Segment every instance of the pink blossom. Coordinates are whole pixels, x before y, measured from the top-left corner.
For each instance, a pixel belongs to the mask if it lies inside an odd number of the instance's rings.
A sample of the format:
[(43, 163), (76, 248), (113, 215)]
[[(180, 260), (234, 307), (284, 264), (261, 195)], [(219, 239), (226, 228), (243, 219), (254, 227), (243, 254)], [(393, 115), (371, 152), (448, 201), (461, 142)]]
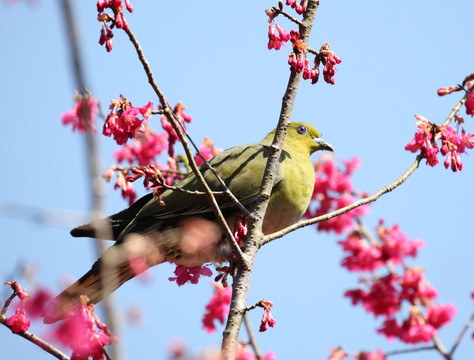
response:
[[(130, 139), (136, 138), (138, 132), (145, 132), (145, 126), (143, 125), (143, 121), (148, 119), (153, 109), (153, 103), (148, 101), (148, 104), (142, 107), (132, 107), (130, 102), (121, 95), (119, 100), (112, 100), (111, 110), (104, 124), (103, 130), (103, 134), (108, 137), (113, 136), (118, 145), (123, 145)], [(142, 115), (142, 120), (137, 116)]]
[[(341, 63), (341, 59), (333, 52), (331, 51), (327, 51), (326, 57), (321, 60), (323, 62), (324, 66), (323, 72), (324, 80), (328, 83), (334, 85), (335, 81), (334, 76), (337, 70), (336, 64), (337, 64)], [(329, 44), (328, 47), (329, 49)]]
[(269, 40), (267, 46), (269, 50), (273, 49), (278, 50), (280, 49), (283, 43), (278, 37), (277, 38), (276, 32), (272, 24), (269, 25), (268, 36)]
[(434, 305), (429, 307), (426, 313), (425, 317), (427, 318), (427, 322), (433, 326), (434, 328), (438, 329), (446, 324), (450, 323), (452, 319), (457, 313), (456, 307), (452, 304), (447, 304), (443, 305), (442, 304), (438, 305)]
[(256, 357), (254, 353), (249, 349), (247, 345), (238, 343), (236, 350), (235, 359), (236, 360), (256, 360)]
[(391, 316), (400, 309), (400, 300), (399, 293), (396, 287), (397, 280), (397, 276), (393, 274), (389, 274), (374, 281), (370, 288), (368, 293), (364, 296), (363, 303), (364, 308), (375, 315), (380, 315)]
[(395, 318), (391, 317), (390, 317), (386, 319), (385, 320), (381, 328), (377, 329), (377, 332), (386, 336), (388, 340), (392, 340), (395, 338), (399, 338), (401, 333), (401, 327), (398, 323)]
[(122, 195), (123, 198), (129, 200), (129, 205), (132, 205), (135, 201), (137, 197), (137, 195), (134, 190), (132, 182), (126, 180), (124, 173), (122, 171), (118, 171), (120, 172), (117, 172), (117, 177), (116, 182), (114, 186), (114, 189), (121, 189)]
[[(314, 189), (312, 196), (313, 200), (304, 217), (309, 218), (326, 214), (330, 212), (351, 204), (355, 201), (353, 194), (357, 193), (354, 189), (350, 177), (355, 170), (360, 161), (355, 158), (349, 161), (343, 162), (344, 168), (339, 170), (332, 156), (324, 156), (321, 161), (315, 162), (315, 167), (316, 173)], [(332, 231), (340, 233), (347, 229), (352, 228), (354, 224), (354, 218), (360, 217), (366, 214), (369, 209), (367, 205), (363, 205), (350, 211), (334, 218), (318, 223), (317, 230), (326, 231)]]
[(363, 290), (359, 289), (352, 289), (354, 290), (349, 290), (345, 291), (344, 295), (345, 297), (349, 297), (351, 299), (351, 303), (352, 305), (356, 305), (361, 302), (363, 302), (366, 296), (366, 294)]
[(426, 158), (426, 163), (432, 167), (438, 164), (438, 160), (436, 156), (439, 150), (437, 144), (432, 142), (433, 134), (436, 130), (435, 125), (433, 125), (425, 118), (415, 113), (415, 117), (419, 120), (418, 125), (418, 129), (413, 139), (405, 146), (405, 150), (409, 151), (413, 153), (420, 151), (422, 155)]
[(404, 342), (413, 344), (423, 342), (427, 342), (431, 341), (433, 337), (436, 333), (436, 329), (430, 324), (425, 323), (421, 316), (416, 308), (410, 312), (409, 318), (404, 321), (400, 329), (400, 333), (399, 338)]
[[(174, 157), (174, 145), (179, 138), (172, 125), (166, 116), (162, 114), (161, 120), (163, 129), (168, 133), (168, 153), (170, 157)], [(185, 105), (180, 102), (178, 102), (174, 108), (173, 111), (182, 127), (185, 127), (185, 122), (192, 122), (192, 117), (183, 111), (186, 109)]]
[(203, 325), (207, 332), (210, 333), (214, 332), (216, 328), (215, 327), (214, 320), (218, 320), (223, 325), (226, 316), (228, 315), (230, 303), (232, 295), (232, 290), (228, 287), (224, 287), (219, 283), (213, 283), (214, 289), (214, 295), (206, 306), (206, 311), (202, 319)]
[(382, 258), (382, 251), (380, 250), (380, 246), (370, 244), (360, 237), (357, 232), (353, 232), (346, 240), (337, 242), (343, 247), (343, 250), (348, 254), (343, 259), (341, 263), (343, 267), (345, 267), (350, 271), (372, 271), (384, 265)]
[(26, 311), (30, 317), (35, 318), (39, 318), (43, 316), (46, 306), (53, 298), (52, 292), (43, 287), (41, 287), (35, 291), (30, 299), (26, 303)]
[(474, 134), (466, 134), (464, 130), (463, 130), (461, 135), (457, 134), (453, 128), (449, 126), (441, 127), (441, 138), (442, 142), (441, 153), (443, 155), (447, 155), (444, 164), (445, 168), (451, 166), (451, 170), (455, 172), (462, 169), (463, 164), (460, 158), (460, 154), (466, 152), (466, 148), (472, 149), (474, 146), (474, 141), (471, 139), (474, 135)]
[(277, 360), (276, 355), (274, 351), (267, 351), (263, 357), (263, 360)]
[(419, 267), (413, 267), (405, 271), (401, 279), (400, 284), (402, 288), (402, 291), (400, 295), (401, 299), (407, 300), (414, 304), (421, 300), (429, 299), (433, 299), (437, 296), (437, 292), (435, 288), (431, 286), (425, 278), (423, 273), (423, 269)]
[(466, 110), (466, 114), (471, 116), (474, 117), (474, 91), (472, 92), (471, 92), (465, 103)]
[(403, 232), (399, 229), (398, 225), (394, 225), (390, 228), (386, 228), (382, 225), (378, 225), (377, 232), (382, 243), (381, 249), (383, 258), (385, 261), (390, 260), (394, 264), (400, 264), (406, 256), (416, 257), (417, 250), (425, 246), (422, 240), (416, 239), (408, 239)]
[(462, 89), (458, 86), (450, 86), (448, 87), (443, 87), (438, 89), (437, 92), (438, 96), (444, 96), (449, 94), (455, 91), (458, 91)]
[(145, 125), (145, 130), (143, 134), (139, 134), (132, 144), (127, 144), (118, 149), (112, 156), (116, 158), (119, 164), (126, 161), (130, 164), (136, 163), (142, 166), (153, 164), (157, 165), (157, 157), (162, 154), (162, 152), (168, 148), (168, 134), (164, 132), (158, 134), (154, 132)]
[[(215, 147), (214, 147), (213, 143), (210, 138), (206, 136), (203, 141), (203, 142), (200, 148), (199, 146), (199, 151), (207, 161), (219, 153), (223, 151), (222, 150)], [(195, 159), (195, 161), (198, 166), (204, 163), (200, 156), (196, 155), (194, 159)]]
[(241, 246), (245, 244), (246, 239), (248, 231), (247, 224), (247, 218), (241, 214), (240, 214), (236, 219), (234, 227), (234, 238), (239, 245)]
[(25, 311), (25, 303), (26, 299), (30, 296), (15, 280), (10, 282), (5, 282), (4, 285), (10, 285), (13, 291), (14, 291), (13, 295), (18, 297), (20, 301), (19, 302), (14, 315), (10, 316), (7, 320), (7, 324), (11, 327), (12, 332), (17, 333), (27, 331), (30, 325), (30, 319), (26, 316)]
[(378, 349), (374, 352), (361, 352), (357, 354), (355, 354), (354, 358), (357, 360), (385, 360), (386, 358), (384, 354), (382, 353), (380, 349)]
[(19, 296), (17, 297), (22, 301), (26, 299), (26, 298), (30, 296), (30, 294), (25, 291), (18, 283), (17, 281), (7, 281), (9, 282), (5, 282), (4, 285), (10, 285), (12, 289), (14, 292), (15, 296)]
[(279, 34), (279, 38), (282, 42), (286, 42), (291, 39), (289, 38), (291, 37), (290, 33), (281, 28), (278, 24), (275, 23), (275, 26)]
[(271, 313), (270, 310), (273, 305), (274, 304), (270, 301), (261, 301), (261, 306), (265, 307), (264, 308), (264, 312), (259, 330), (260, 332), (264, 332), (265, 331), (270, 327), (274, 327), (275, 323), (276, 322)]
[(71, 124), (74, 132), (77, 129), (81, 133), (85, 133), (89, 129), (96, 133), (96, 127), (93, 123), (95, 119), (95, 113), (98, 108), (96, 104), (96, 100), (89, 95), (83, 96), (76, 95), (76, 98), (74, 107), (61, 116), (61, 118), (63, 125)]
[(344, 351), (342, 347), (336, 347), (338, 348), (333, 348), (331, 349), (331, 353), (328, 359), (326, 360), (342, 360), (347, 357), (349, 356), (348, 352)]
[(14, 315), (10, 316), (7, 320), (7, 325), (11, 326), (11, 328), (12, 332), (16, 333), (23, 332), (28, 330), (30, 326), (30, 319), (26, 316), (24, 306), (24, 300), (20, 300), (20, 304), (16, 310)]
[(81, 297), (81, 305), (73, 310), (65, 321), (61, 323), (60, 327), (55, 330), (55, 338), (65, 345), (69, 346), (74, 351), (70, 359), (81, 360), (87, 360), (90, 356), (95, 360), (100, 360), (104, 359), (104, 347), (112, 341), (117, 341), (116, 336), (112, 335), (105, 324), (93, 313), (93, 305), (87, 307), (88, 297)]
[(192, 284), (197, 284), (199, 280), (200, 276), (204, 276), (209, 277), (212, 275), (212, 271), (208, 268), (209, 264), (200, 265), (198, 266), (188, 267), (181, 265), (177, 264), (174, 273), (177, 277), (170, 277), (168, 281), (176, 281), (177, 285), (181, 286), (188, 282)]
[(106, 51), (109, 52), (112, 50), (113, 44), (112, 38), (114, 37), (114, 34), (111, 28), (104, 23), (100, 33), (99, 44), (102, 45), (106, 44)]

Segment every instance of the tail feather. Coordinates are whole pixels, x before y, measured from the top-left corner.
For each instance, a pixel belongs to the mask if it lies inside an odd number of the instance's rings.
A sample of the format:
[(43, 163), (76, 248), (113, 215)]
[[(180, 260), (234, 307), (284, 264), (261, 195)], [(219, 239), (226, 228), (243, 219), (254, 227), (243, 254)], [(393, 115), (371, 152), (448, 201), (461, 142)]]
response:
[[(83, 294), (88, 297), (90, 303), (94, 304), (99, 302), (118, 288), (127, 281), (131, 279), (155, 264), (151, 264), (140, 254), (136, 254), (132, 257), (128, 256), (121, 245), (112, 245), (104, 254), (100, 259), (96, 261), (90, 270), (78, 280), (59, 295), (47, 306), (44, 316), (44, 323), (52, 323), (66, 318), (73, 308), (81, 304), (80, 298)], [(137, 267), (137, 260), (139, 263)]]
[(140, 210), (153, 198), (153, 194), (151, 193), (141, 198), (129, 207), (111, 216), (98, 221), (96, 224), (91, 223), (73, 228), (70, 233), (74, 237), (85, 237), (100, 238), (116, 240), (122, 232), (135, 217)]

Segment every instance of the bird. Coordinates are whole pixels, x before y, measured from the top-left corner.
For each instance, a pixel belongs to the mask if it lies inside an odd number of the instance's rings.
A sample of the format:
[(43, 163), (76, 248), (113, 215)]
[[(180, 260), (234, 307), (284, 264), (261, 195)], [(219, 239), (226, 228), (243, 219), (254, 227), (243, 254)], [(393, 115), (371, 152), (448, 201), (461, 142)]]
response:
[[(173, 185), (189, 192), (182, 192), (169, 189), (163, 192), (160, 201), (151, 193), (146, 195), (127, 208), (102, 220), (103, 231), (97, 230), (97, 224), (82, 225), (71, 230), (72, 237), (97, 237), (107, 233), (116, 242), (106, 250), (87, 273), (56, 297), (48, 306), (45, 312), (44, 323), (52, 323), (62, 319), (76, 306), (80, 304), (80, 297), (86, 295), (90, 303), (97, 303), (124, 283), (137, 275), (137, 271), (133, 268), (132, 259), (141, 259), (141, 264), (146, 269), (164, 262), (169, 262), (188, 267), (196, 266), (211, 262), (222, 263), (232, 259), (232, 251), (224, 232), (218, 224), (208, 198), (189, 194), (192, 191), (203, 191), (194, 172), (190, 172)], [(317, 129), (311, 125), (303, 122), (291, 122), (284, 141), (267, 209), (262, 224), (262, 234), (271, 234), (299, 221), (308, 208), (314, 188), (315, 174), (310, 155), (319, 150), (334, 151), (333, 147), (322, 139)], [(238, 146), (228, 149), (211, 158), (208, 162), (241, 204), (251, 210), (259, 195), (264, 172), (276, 128), (258, 143)], [(228, 196), (217, 196), (216, 200), (231, 230), (242, 212)], [(212, 191), (225, 190), (205, 162), (198, 168)]]

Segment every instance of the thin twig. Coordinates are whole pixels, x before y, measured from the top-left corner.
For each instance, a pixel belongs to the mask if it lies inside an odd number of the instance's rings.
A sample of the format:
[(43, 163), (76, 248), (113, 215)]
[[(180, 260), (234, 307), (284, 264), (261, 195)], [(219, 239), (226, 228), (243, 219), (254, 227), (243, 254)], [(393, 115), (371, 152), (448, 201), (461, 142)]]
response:
[(379, 197), (391, 191), (402, 184), (418, 167), (420, 162), (423, 159), (423, 155), (418, 155), (413, 163), (405, 172), (405, 173), (390, 184), (384, 187), (370, 197), (364, 198), (350, 205), (324, 215), (307, 220), (297, 222), (297, 223), (284, 229), (264, 237), (263, 245), (269, 242), (272, 241), (300, 228), (318, 223), (340, 215), (360, 206), (376, 201)]
[[(199, 191), (193, 191), (184, 189), (180, 187), (169, 185), (163, 183), (159, 185), (169, 190), (179, 192), (190, 195), (197, 196), (205, 196), (209, 195), (205, 192)], [(224, 191), (212, 191), (213, 196), (218, 196), (220, 197), (225, 196), (228, 194)]]
[(247, 314), (245, 314), (244, 317), (244, 322), (249, 338), (249, 342), (253, 349), (256, 357), (258, 360), (262, 360), (262, 355), (260, 350), (256, 339), (249, 319)]
[[(267, 208), (276, 173), (279, 160), (284, 139), (291, 120), (291, 115), (301, 75), (302, 74), (291, 72), (289, 78), (287, 87), (283, 97), (279, 120), (273, 141), (271, 145), (258, 199), (255, 207), (248, 218), (249, 230), (244, 248), (244, 252), (248, 259), (247, 264), (242, 264), (237, 266), (237, 271), (233, 279), (233, 288), (229, 314), (223, 335), (223, 339), (221, 347), (221, 358), (224, 360), (230, 360), (235, 358), (235, 353), (237, 345), (237, 341), (243, 319), (243, 315), (240, 309), (244, 309), (249, 289), (253, 265), (258, 249), (263, 238), (261, 229), (265, 212)], [(310, 0), (307, 7), (300, 30), (300, 35), (303, 42), (307, 44), (309, 36), (319, 5), (319, 0)]]
[[(393, 190), (405, 182), (405, 181), (418, 167), (421, 161), (425, 157), (421, 154), (419, 154), (412, 165), (404, 172), (405, 173), (390, 184), (384, 187), (371, 196), (359, 200), (347, 206), (324, 215), (307, 220), (303, 220), (277, 232), (265, 236), (262, 245), (264, 245), (272, 241), (300, 228), (315, 224), (335, 217), (361, 206), (375, 201), (383, 195)], [(455, 105), (443, 123), (445, 126), (449, 124), (474, 89), (473, 85), (466, 93), (462, 99)], [(442, 136), (439, 132), (433, 141), (437, 141)]]
[(443, 357), (447, 360), (452, 360), (450, 355), (447, 352), (447, 351), (439, 338), (437, 334), (433, 335), (432, 340), (434, 344), (434, 346)]
[(316, 50), (310, 47), (307, 47), (306, 50), (310, 53), (315, 54), (313, 55), (319, 56), (319, 51)]
[[(25, 331), (26, 332), (13, 333), (31, 342), (58, 359), (63, 360), (70, 360), (70, 358), (59, 350), (49, 343), (40, 338), (31, 332)], [(6, 324), (7, 320), (6, 316), (2, 314), (0, 317), (0, 323), (2, 324), (11, 330), (13, 328)]]
[(5, 316), (6, 312), (7, 312), (8, 308), (15, 297), (16, 297), (17, 293), (14, 291), (10, 297), (6, 300), (4, 305), (0, 314), (0, 316)]
[[(106, 222), (100, 220), (103, 216), (103, 211), (104, 207), (103, 202), (103, 184), (100, 171), (101, 166), (99, 164), (100, 158), (98, 149), (94, 135), (90, 127), (91, 119), (89, 118), (85, 122), (89, 127), (86, 132), (86, 148), (91, 190), (91, 215), (92, 219), (91, 224), (94, 226), (97, 236), (95, 243), (97, 252), (100, 257), (105, 250), (103, 239), (111, 238), (111, 229)], [(60, 0), (67, 30), (73, 68), (77, 88), (83, 95), (86, 91), (86, 82), (82, 64), (80, 47), (77, 35), (75, 20), (69, 0)], [(102, 302), (102, 305), (105, 312), (106, 322), (111, 332), (120, 337), (119, 330), (113, 314), (115, 313), (113, 299), (111, 296), (105, 296)], [(111, 293), (109, 289), (112, 282), (108, 280), (114, 275), (115, 267), (104, 262), (101, 279), (102, 286), (101, 288), (105, 295)], [(115, 344), (111, 347), (114, 359), (121, 359), (120, 345)], [(85, 111), (83, 116), (90, 116), (90, 112)]]
[(391, 351), (387, 352), (384, 353), (385, 357), (396, 355), (409, 353), (422, 351), (431, 350), (436, 350), (436, 347), (434, 346), (421, 346), (423, 347), (412, 348), (396, 350)]
[(461, 342), (462, 338), (474, 321), (474, 312), (469, 319), (467, 321), (457, 338), (450, 351), (449, 350), (449, 355), (452, 357), (455, 351)]
[(155, 81), (149, 64), (144, 55), (142, 48), (132, 31), (129, 28), (126, 32), (136, 51), (140, 61), (143, 66), (148, 79), (148, 81), (158, 97), (163, 108), (164, 115), (168, 118), (179, 138), (182, 144), (188, 159), (190, 165), (204, 191), (206, 192), (212, 208), (219, 224), (225, 233), (230, 245), (237, 260), (241, 262), (245, 261), (243, 253), (234, 238), (232, 232), (229, 228), (215, 198), (212, 193), (212, 192), (196, 164), (190, 148), (185, 136), (183, 134), (181, 125), (170, 107), (163, 93)]
[(300, 27), (304, 26), (302, 21), (301, 21), (297, 19), (291, 15), (284, 11), (279, 9), (280, 8), (273, 7), (272, 10), (284, 16), (290, 20), (291, 21), (299, 25)]

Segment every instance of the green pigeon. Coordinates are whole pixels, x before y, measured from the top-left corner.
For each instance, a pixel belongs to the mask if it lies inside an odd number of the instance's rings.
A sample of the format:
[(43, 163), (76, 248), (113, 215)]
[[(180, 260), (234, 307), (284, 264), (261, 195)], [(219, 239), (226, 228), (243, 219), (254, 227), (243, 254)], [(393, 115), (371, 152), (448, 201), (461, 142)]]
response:
[[(166, 190), (161, 197), (163, 204), (151, 194), (146, 195), (124, 210), (105, 219), (106, 228), (100, 231), (90, 224), (77, 227), (70, 232), (73, 237), (101, 237), (108, 233), (115, 243), (105, 251), (101, 258), (95, 262), (89, 271), (52, 301), (45, 312), (45, 323), (51, 323), (63, 318), (75, 306), (80, 303), (81, 294), (87, 296), (90, 303), (96, 303), (127, 281), (146, 269), (166, 261), (189, 267), (201, 265), (210, 262), (221, 263), (232, 259), (231, 247), (216, 220), (208, 198), (178, 191)], [(315, 182), (315, 174), (310, 155), (319, 150), (333, 151), (332, 146), (321, 139), (317, 129), (306, 123), (292, 122), (285, 138), (267, 210), (263, 221), (262, 230), (264, 234), (270, 234), (298, 222), (309, 206)], [(224, 151), (208, 161), (243, 206), (251, 210), (258, 196), (271, 145), (276, 129), (266, 135), (260, 143), (237, 146)], [(220, 208), (231, 230), (233, 230), (235, 222), (242, 217), (240, 210), (227, 196), (215, 196)], [(174, 186), (191, 191), (203, 191), (194, 173), (190, 172), (182, 179), (176, 182)], [(215, 175), (204, 164), (198, 167), (212, 191), (223, 191), (222, 187)]]

